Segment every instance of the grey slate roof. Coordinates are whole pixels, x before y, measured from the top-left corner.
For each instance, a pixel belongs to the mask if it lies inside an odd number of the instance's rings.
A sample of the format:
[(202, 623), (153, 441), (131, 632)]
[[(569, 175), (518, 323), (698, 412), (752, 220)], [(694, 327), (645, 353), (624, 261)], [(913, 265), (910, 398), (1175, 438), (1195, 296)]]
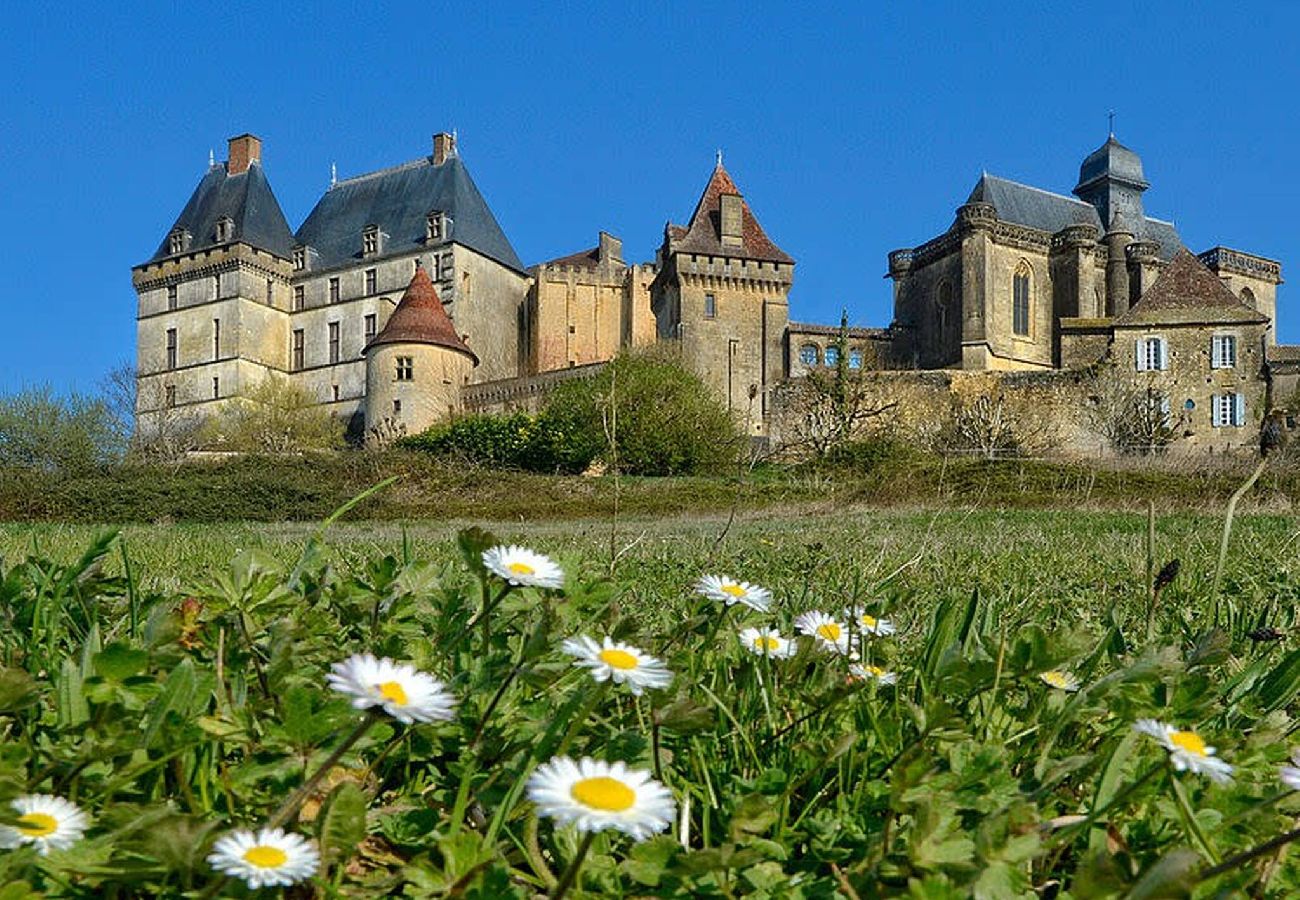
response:
[(211, 166), (201, 180), (178, 218), (148, 262), (154, 262), (173, 255), (169, 252), (169, 235), (179, 227), (192, 233), (187, 253), (216, 246), (216, 224), (221, 217), (229, 217), (234, 224), (232, 241), (241, 241), (286, 259), (291, 256), (294, 238), (281, 209), (259, 164), (254, 163), (243, 173), (228, 177), (225, 162)]
[(1076, 191), (1097, 180), (1105, 177), (1126, 182), (1133, 185), (1147, 186), (1140, 157), (1131, 149), (1119, 143), (1112, 133), (1103, 145), (1087, 156), (1081, 165), (1079, 179)]
[(361, 258), (362, 231), (369, 225), (377, 225), (383, 235), (380, 258), (424, 249), (427, 217), (434, 210), (442, 211), (453, 220), (448, 238), (521, 273), (524, 267), (459, 157), (453, 155), (436, 167), (429, 157), (336, 183), (323, 195), (296, 234), (297, 243), (311, 247), (317, 254), (312, 267), (328, 268), (350, 264)]
[[(1092, 224), (1103, 235), (1107, 230), (1094, 206), (1081, 200), (995, 176), (984, 174), (968, 197), (967, 202), (984, 202), (993, 205), (1000, 220), (1032, 228), (1054, 234), (1069, 225)], [(1147, 217), (1136, 231), (1142, 231), (1134, 237), (1158, 242), (1160, 246), (1160, 258), (1170, 261), (1183, 245), (1172, 223)]]

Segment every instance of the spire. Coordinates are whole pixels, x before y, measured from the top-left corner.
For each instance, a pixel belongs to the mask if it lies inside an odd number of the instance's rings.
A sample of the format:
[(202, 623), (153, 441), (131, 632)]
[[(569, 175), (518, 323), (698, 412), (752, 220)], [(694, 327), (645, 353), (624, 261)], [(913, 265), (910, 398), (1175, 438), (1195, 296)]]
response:
[(1108, 131), (1109, 139), (1114, 139), (1115, 135), (1114, 126), (1115, 114), (1115, 110), (1111, 109), (1108, 113)]
[(465, 354), (477, 364), (479, 359), (458, 335), (438, 296), (437, 291), (426, 269), (421, 265), (417, 265), (415, 272), (403, 296), (380, 333), (374, 337), (366, 347), (366, 351), (383, 344), (417, 343), (439, 346)]
[(716, 149), (716, 167), (720, 168), (723, 167), (723, 152), (721, 148)]

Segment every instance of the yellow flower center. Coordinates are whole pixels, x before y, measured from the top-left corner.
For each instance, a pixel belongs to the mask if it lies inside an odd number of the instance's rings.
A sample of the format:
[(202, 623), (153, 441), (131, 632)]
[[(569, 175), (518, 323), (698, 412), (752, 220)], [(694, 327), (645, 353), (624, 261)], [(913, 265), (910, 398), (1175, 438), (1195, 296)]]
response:
[(833, 642), (838, 642), (841, 636), (842, 631), (841, 626), (837, 623), (831, 622), (820, 625), (816, 630), (816, 634), (828, 641)]
[(508, 564), (507, 567), (511, 573), (518, 575), (534, 575), (536, 571), (534, 567), (524, 562), (516, 561)]
[(769, 636), (759, 636), (754, 639), (753, 643), (754, 647), (764, 651), (770, 652), (779, 651), (780, 643), (776, 638)]
[(1198, 756), (1207, 756), (1206, 744), (1203, 738), (1193, 732), (1187, 731), (1176, 731), (1169, 735), (1170, 741), (1178, 748)]
[(1049, 671), (1042, 674), (1042, 680), (1051, 686), (1059, 688), (1065, 688), (1068, 684), (1068, 680), (1064, 673), (1057, 671)]
[(861, 617), (861, 623), (863, 628), (870, 629), (876, 628), (878, 624), (878, 620), (874, 617), (864, 613)]
[(385, 700), (392, 702), (400, 706), (404, 706), (408, 704), (409, 700), (407, 693), (399, 682), (393, 681), (387, 681), (376, 686), (378, 690)]
[(243, 860), (255, 866), (261, 868), (276, 868), (284, 865), (288, 859), (288, 855), (278, 847), (259, 845), (251, 848), (243, 854)]
[(866, 667), (866, 671), (872, 676), (876, 678), (881, 678), (886, 674), (885, 670), (877, 666), (871, 665)]
[(570, 790), (572, 798), (587, 807), (608, 812), (622, 812), (632, 807), (636, 800), (635, 792), (621, 781), (604, 776), (583, 779), (573, 784)]
[(721, 586), (720, 590), (725, 593), (733, 597), (738, 598), (744, 596), (747, 592), (742, 586), (732, 583), (726, 583)]
[(18, 830), (28, 837), (36, 838), (48, 836), (56, 831), (58, 826), (57, 819), (45, 813), (33, 812), (22, 815), (18, 820)]
[(623, 650), (610, 648), (602, 650), (599, 654), (599, 659), (610, 667), (622, 670), (636, 669), (638, 663), (637, 657)]

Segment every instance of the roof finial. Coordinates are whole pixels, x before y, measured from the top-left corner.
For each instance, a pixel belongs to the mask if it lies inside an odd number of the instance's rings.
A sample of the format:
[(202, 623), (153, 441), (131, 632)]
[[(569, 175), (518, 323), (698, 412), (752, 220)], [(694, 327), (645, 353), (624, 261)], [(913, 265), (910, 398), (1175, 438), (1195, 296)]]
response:
[(1108, 123), (1109, 137), (1114, 139), (1114, 128), (1115, 110), (1111, 109), (1108, 113)]
[(214, 150), (210, 148), (209, 155), (209, 159), (208, 164), (209, 168), (213, 168), (215, 165), (215, 155)]
[(331, 162), (331, 171), (330, 186), (333, 187), (337, 184), (337, 170), (336, 163)]
[(716, 149), (716, 165), (720, 168), (723, 164), (723, 152), (721, 148)]

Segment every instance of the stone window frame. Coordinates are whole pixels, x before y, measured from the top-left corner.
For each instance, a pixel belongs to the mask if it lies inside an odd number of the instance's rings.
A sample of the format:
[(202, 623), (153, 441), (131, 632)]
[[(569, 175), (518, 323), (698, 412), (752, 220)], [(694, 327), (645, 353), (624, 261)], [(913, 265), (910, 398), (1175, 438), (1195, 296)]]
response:
[(175, 327), (166, 329), (166, 345), (165, 368), (168, 370), (173, 370), (178, 368), (178, 329)]
[(377, 268), (372, 267), (364, 270), (364, 294), (368, 296), (377, 293)]
[(362, 253), (363, 257), (370, 257), (378, 254), (379, 250), (379, 230), (377, 225), (372, 224), (364, 227), (362, 234)]
[(444, 213), (440, 210), (431, 210), (426, 217), (426, 233), (425, 238), (426, 242), (434, 242), (442, 239), (444, 231)]
[(395, 380), (401, 382), (408, 382), (413, 381), (414, 364), (414, 360), (412, 356), (397, 356), (395, 359), (395, 368), (396, 366)]
[(164, 403), (166, 408), (171, 409), (177, 407), (177, 392), (176, 385), (169, 384), (164, 386)]
[(293, 271), (302, 271), (306, 269), (307, 263), (307, 249), (304, 245), (292, 249), (292, 263)]
[(295, 285), (293, 289), (293, 294), (292, 305), (293, 311), (302, 311), (305, 307), (305, 285)]
[(221, 331), (221, 319), (215, 316), (212, 321), (213, 323), (213, 358), (215, 362), (221, 359), (220, 353)]
[(174, 284), (167, 286), (167, 309), (172, 312), (178, 308), (178, 286)]
[(328, 322), (328, 353), (329, 365), (338, 364), (341, 360), (341, 326), (338, 320)]
[[(1027, 259), (1020, 258), (1012, 278), (1012, 334), (1016, 339), (1033, 340), (1033, 289), (1034, 275), (1033, 268)], [(1023, 323), (1020, 321), (1023, 310)]]
[(1245, 423), (1245, 397), (1241, 392), (1215, 393), (1211, 398), (1211, 425), (1216, 428), (1227, 427), (1243, 427)]
[(820, 364), (821, 356), (821, 351), (819, 346), (814, 343), (805, 343), (800, 347), (799, 354), (799, 361), (805, 366), (811, 368)]
[(227, 216), (223, 216), (217, 219), (215, 230), (215, 241), (218, 243), (225, 243), (233, 240), (234, 226), (234, 220)]
[(328, 300), (329, 304), (336, 304), (341, 302), (341, 285), (339, 276), (331, 276), (328, 281)]
[(711, 292), (704, 293), (703, 312), (703, 316), (707, 319), (716, 319), (717, 315), (717, 298), (715, 293)]
[(220, 380), (219, 376), (212, 376), (212, 383), (213, 395), (212, 399), (216, 400), (220, 399)]
[[(1238, 335), (1234, 332), (1217, 332), (1211, 335), (1210, 361), (1212, 369), (1221, 370), (1231, 370), (1237, 367), (1238, 357)], [(1228, 348), (1226, 355), (1223, 348)]]
[(363, 318), (363, 345), (368, 345), (374, 338), (377, 334), (377, 314), (373, 313), (368, 313)]
[(290, 371), (302, 371), (305, 367), (305, 329), (300, 328), (291, 330), (290, 362)]

